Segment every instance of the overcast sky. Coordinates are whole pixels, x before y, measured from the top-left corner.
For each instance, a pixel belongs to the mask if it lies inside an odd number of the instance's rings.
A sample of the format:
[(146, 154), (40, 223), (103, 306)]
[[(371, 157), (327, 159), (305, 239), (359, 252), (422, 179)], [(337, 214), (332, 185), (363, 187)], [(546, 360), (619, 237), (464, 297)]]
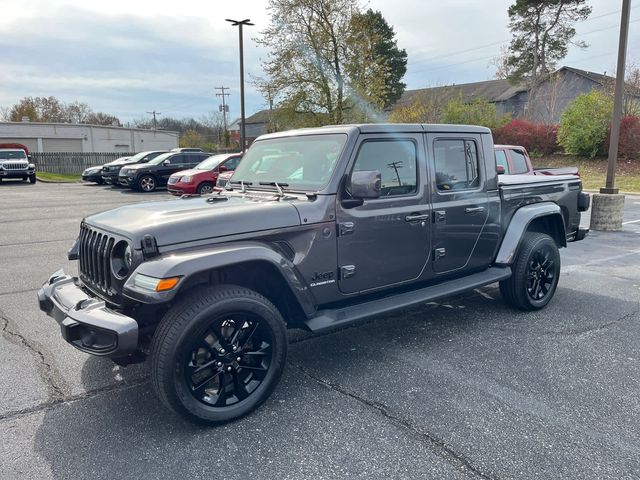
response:
[[(3, 0), (0, 21), (0, 106), (9, 106), (26, 96), (55, 96), (65, 101), (79, 100), (88, 103), (93, 109), (118, 116), (123, 121), (148, 117), (146, 112), (155, 110), (172, 117), (198, 117), (219, 107), (214, 88), (221, 85), (230, 87), (231, 118), (239, 116), (238, 32), (224, 18), (251, 19), (257, 26), (246, 29), (245, 38), (246, 74), (261, 75), (260, 60), (266, 53), (251, 40), (268, 23), (267, 0), (183, 0), (179, 2), (155, 0), (111, 0), (107, 2), (80, 0)], [(381, 12), (396, 31), (399, 46), (407, 50), (409, 62), (405, 81), (409, 89), (491, 79), (495, 69), (489, 63), (509, 41), (507, 9), (512, 0), (370, 0), (367, 5)], [(590, 19), (577, 25), (578, 38), (590, 44), (586, 51), (573, 47), (563, 64), (598, 72), (611, 72), (615, 70), (621, 0), (592, 0), (593, 11)], [(628, 60), (640, 62), (640, 0), (632, 3)], [(266, 107), (266, 101), (247, 83), (247, 115)]]

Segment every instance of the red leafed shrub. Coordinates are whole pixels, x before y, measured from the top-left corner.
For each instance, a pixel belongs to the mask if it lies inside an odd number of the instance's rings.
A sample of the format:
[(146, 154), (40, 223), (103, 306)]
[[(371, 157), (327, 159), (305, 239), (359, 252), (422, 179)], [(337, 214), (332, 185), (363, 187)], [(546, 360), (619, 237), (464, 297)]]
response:
[[(619, 143), (618, 144), (618, 157), (627, 160), (640, 159), (640, 117), (631, 115), (628, 115), (621, 118)], [(608, 152), (610, 141), (610, 127), (609, 129), (603, 149), (605, 156)]]
[(554, 153), (560, 149), (557, 142), (557, 137), (558, 125), (546, 125), (519, 119), (515, 119), (504, 126), (493, 130), (494, 142), (498, 144), (518, 145), (523, 146), (531, 153), (537, 153), (546, 155)]

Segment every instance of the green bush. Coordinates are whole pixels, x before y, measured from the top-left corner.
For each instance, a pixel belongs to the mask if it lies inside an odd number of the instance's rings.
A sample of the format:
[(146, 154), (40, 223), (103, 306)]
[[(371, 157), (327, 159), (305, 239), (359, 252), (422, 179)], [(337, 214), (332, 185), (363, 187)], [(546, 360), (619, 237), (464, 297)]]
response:
[(491, 103), (484, 98), (479, 98), (470, 103), (466, 103), (459, 99), (451, 100), (445, 105), (442, 116), (443, 123), (456, 124), (479, 125), (494, 129), (505, 125), (511, 119), (506, 115), (498, 116), (495, 104)]
[(593, 90), (589, 93), (579, 95), (568, 107), (561, 116), (560, 125), (558, 133), (558, 143), (564, 148), (567, 153), (584, 156), (593, 157), (601, 153), (606, 139), (613, 108), (613, 104), (610, 98), (602, 92), (597, 90)]

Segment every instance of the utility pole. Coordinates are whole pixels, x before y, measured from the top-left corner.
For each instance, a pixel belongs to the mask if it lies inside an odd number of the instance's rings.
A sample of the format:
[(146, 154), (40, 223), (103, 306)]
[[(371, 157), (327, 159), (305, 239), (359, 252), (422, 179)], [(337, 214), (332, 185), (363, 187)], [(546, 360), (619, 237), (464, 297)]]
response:
[(145, 112), (151, 115), (153, 115), (153, 129), (156, 130), (157, 128), (157, 123), (156, 116), (162, 115), (161, 114), (161, 112), (158, 112), (154, 110), (154, 111), (149, 112)]
[(227, 126), (226, 115), (228, 111), (228, 104), (227, 106), (225, 97), (227, 97), (231, 94), (225, 92), (225, 90), (229, 90), (229, 87), (226, 87), (222, 86), (220, 87), (215, 87), (215, 90), (220, 90), (221, 92), (222, 93), (217, 93), (214, 95), (221, 97), (222, 97), (222, 104), (220, 108), (223, 114), (223, 121), (224, 129), (226, 132)]
[[(219, 109), (223, 112), (223, 135), (225, 140), (224, 144), (226, 148), (228, 146), (227, 141), (227, 121), (226, 116), (229, 110), (229, 106), (226, 103), (225, 97), (227, 97), (231, 94), (224, 92), (230, 89), (227, 87), (222, 86), (220, 87), (215, 87), (215, 90), (219, 90), (222, 92), (214, 94), (222, 98), (222, 105), (219, 105)], [(219, 143), (222, 143), (219, 137)]]
[(239, 43), (240, 65), (240, 85), (241, 107), (241, 151), (244, 151), (246, 147), (245, 112), (244, 93), (244, 70), (243, 47), (243, 26), (253, 26), (254, 24), (250, 22), (250, 19), (246, 19), (241, 21), (229, 19), (225, 19), (234, 26), (239, 26)]
[(605, 187), (600, 189), (599, 193), (592, 196), (591, 228), (595, 230), (616, 231), (622, 230), (622, 221), (624, 210), (624, 197), (615, 186), (615, 170), (617, 159), (624, 90), (625, 65), (630, 13), (630, 0), (622, 0), (621, 22), (619, 40), (614, 106), (611, 127), (607, 174)]

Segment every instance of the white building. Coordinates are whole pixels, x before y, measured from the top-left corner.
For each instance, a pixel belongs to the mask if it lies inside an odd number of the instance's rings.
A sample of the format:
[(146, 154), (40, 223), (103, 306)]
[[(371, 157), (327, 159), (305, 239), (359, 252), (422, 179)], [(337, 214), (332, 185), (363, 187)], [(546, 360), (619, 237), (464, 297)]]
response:
[(172, 131), (131, 128), (77, 124), (22, 122), (0, 122), (0, 143), (19, 143), (24, 145), (32, 152), (72, 152), (77, 153), (86, 152), (138, 152), (148, 150), (166, 150), (178, 147), (179, 133)]

